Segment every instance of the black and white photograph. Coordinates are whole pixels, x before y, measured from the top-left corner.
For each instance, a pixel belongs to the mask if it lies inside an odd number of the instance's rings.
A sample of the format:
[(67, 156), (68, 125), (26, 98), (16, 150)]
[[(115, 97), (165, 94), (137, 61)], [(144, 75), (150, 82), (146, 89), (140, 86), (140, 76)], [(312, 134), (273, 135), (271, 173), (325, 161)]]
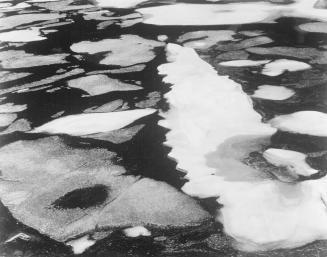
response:
[(0, 257), (327, 257), (327, 0), (0, 0)]

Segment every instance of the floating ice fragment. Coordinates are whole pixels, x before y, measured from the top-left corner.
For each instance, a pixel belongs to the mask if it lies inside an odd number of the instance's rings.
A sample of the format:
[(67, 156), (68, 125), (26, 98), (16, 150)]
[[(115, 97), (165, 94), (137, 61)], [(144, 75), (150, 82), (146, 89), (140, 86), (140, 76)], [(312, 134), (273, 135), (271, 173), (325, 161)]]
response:
[(44, 40), (47, 38), (43, 36), (42, 37), (38, 28), (29, 28), (31, 29), (19, 30), (12, 31), (0, 33), (0, 41), (7, 42), (28, 42)]
[(28, 76), (32, 74), (31, 73), (23, 72), (16, 73), (5, 71), (0, 71), (0, 83), (8, 82), (13, 80), (17, 80)]
[(121, 8), (132, 8), (141, 3), (144, 2), (149, 1), (147, 0), (96, 0), (97, 5), (101, 7)]
[(255, 37), (235, 42), (231, 42), (226, 44), (218, 44), (215, 48), (215, 50), (224, 51), (234, 51), (243, 49), (260, 45), (268, 44), (273, 42), (274, 41), (270, 38), (265, 36), (258, 36), (260, 37)]
[(94, 240), (89, 239), (89, 236), (87, 235), (80, 238), (66, 242), (68, 243), (65, 244), (71, 246), (74, 253), (75, 254), (81, 254), (90, 247), (96, 243), (96, 241)]
[[(146, 178), (128, 175), (122, 166), (115, 165), (116, 159), (116, 154), (103, 148), (82, 148), (68, 146), (60, 137), (48, 137), (35, 140), (19, 141), (6, 145), (0, 149), (0, 167), (1, 171), (0, 190), (0, 199), (15, 218), (24, 224), (57, 241), (66, 243), (77, 238), (87, 235), (93, 236), (98, 233), (110, 231), (128, 227), (143, 226), (164, 228), (199, 226), (210, 219), (210, 215), (199, 206), (196, 201), (165, 183)], [(76, 241), (73, 245), (80, 245)]]
[(7, 29), (11, 29), (20, 25), (33, 23), (33, 25), (35, 25), (34, 23), (41, 21), (46, 21), (51, 22), (49, 21), (65, 17), (65, 15), (57, 13), (45, 13), (47, 14), (39, 13), (31, 13), (33, 14), (28, 14), (14, 15), (6, 17), (0, 19), (0, 29), (2, 30)]
[(64, 59), (69, 55), (67, 54), (63, 54), (41, 55), (36, 55), (24, 53), (19, 56), (12, 56), (7, 59), (6, 59), (1, 62), (2, 67), (8, 69), (13, 69), (29, 67), (34, 67), (48, 65), (61, 64), (66, 63), (68, 62)]
[(137, 226), (135, 227), (127, 228), (123, 230), (124, 234), (128, 237), (132, 237), (147, 236), (151, 236), (151, 232), (144, 227), (142, 226)]
[(189, 47), (196, 49), (205, 49), (210, 47), (221, 41), (227, 41), (236, 40), (232, 37), (235, 33), (236, 32), (229, 30), (224, 30), (212, 31), (208, 30), (210, 31), (199, 31), (189, 32), (184, 34), (177, 39), (177, 42), (182, 43), (183, 43), (184, 46)]
[(264, 22), (270, 22), (283, 16), (290, 17), (299, 17), (315, 19), (326, 21), (327, 19), (327, 11), (322, 9), (314, 9), (314, 1), (302, 0), (296, 0), (294, 3), (286, 5), (280, 5), (264, 2), (249, 2), (221, 4), (195, 4), (181, 3), (137, 9), (144, 17), (143, 23), (157, 25), (222, 25), (229, 24), (242, 24)]
[(17, 115), (14, 113), (0, 113), (0, 127), (4, 127), (10, 125), (15, 119), (16, 121)]
[(0, 135), (11, 134), (9, 133), (18, 132), (23, 132), (31, 130), (31, 126), (30, 122), (25, 119), (19, 119), (17, 120), (16, 120), (11, 124), (9, 126), (6, 130), (0, 132)]
[(19, 233), (11, 237), (5, 241), (5, 243), (9, 243), (15, 241), (17, 239), (21, 239), (25, 241), (29, 241), (31, 238), (30, 236), (26, 234), (21, 232), (22, 233)]
[(312, 67), (310, 65), (303, 62), (292, 60), (284, 59), (280, 59), (269, 63), (264, 66), (261, 73), (268, 76), (278, 76), (282, 74), (286, 71), (294, 72), (295, 71), (299, 71), (309, 69)]
[(18, 10), (20, 9), (24, 9), (29, 7), (32, 5), (22, 2), (24, 3), (19, 3), (13, 6), (8, 6), (0, 8), (0, 11), (2, 12), (6, 11), (5, 12)]
[(327, 136), (327, 114), (321, 112), (315, 111), (300, 111), (290, 114), (277, 116), (277, 117), (272, 119), (269, 123), (274, 127), (280, 130), (289, 132), (294, 133), (305, 134), (315, 136)]
[(321, 51), (317, 49), (313, 48), (301, 48), (295, 47), (281, 46), (278, 46), (274, 47), (269, 47), (265, 48), (261, 47), (252, 47), (245, 50), (247, 51), (254, 54), (263, 55), (276, 55), (286, 57), (292, 57), (297, 59), (301, 59), (308, 60), (312, 63), (323, 64), (327, 64), (327, 52), (325, 51)]
[(269, 63), (272, 60), (257, 60), (259, 61), (251, 60), (234, 60), (232, 61), (228, 61), (219, 63), (219, 65), (225, 66), (236, 67), (245, 67), (258, 66)]
[(305, 162), (307, 156), (305, 154), (298, 152), (290, 150), (272, 148), (268, 148), (263, 154), (263, 157), (269, 162), (274, 165), (280, 167), (286, 167), (289, 173), (290, 171), (292, 177), (293, 176), (300, 175), (305, 176), (309, 176), (319, 172), (319, 171), (312, 168)]
[(301, 30), (308, 32), (321, 33), (327, 33), (327, 22), (313, 22), (309, 23), (305, 23), (298, 26)]
[(258, 87), (258, 88), (254, 93), (252, 96), (253, 97), (264, 99), (275, 100), (284, 100), (289, 98), (295, 94), (294, 90), (287, 88), (283, 86), (263, 85), (262, 85)]
[(119, 99), (112, 101), (108, 103), (102, 105), (98, 107), (92, 107), (85, 110), (84, 111), (85, 113), (98, 112), (111, 112), (116, 110), (122, 107), (124, 103), (123, 100)]
[[(190, 4), (178, 3), (178, 4), (158, 6), (138, 9), (136, 10), (144, 16), (144, 23), (158, 25), (213, 25), (236, 24), (242, 24), (260, 22), (266, 19), (270, 15), (269, 11), (271, 12), (274, 7), (270, 4), (258, 3), (252, 4), (254, 3), (232, 3), (224, 5), (216, 4)], [(257, 10), (254, 13), (253, 10)]]
[(105, 132), (93, 134), (82, 136), (82, 137), (86, 138), (90, 138), (98, 140), (111, 142), (115, 144), (119, 144), (124, 143), (130, 140), (142, 130), (145, 125), (141, 124), (142, 125), (137, 125), (130, 127), (120, 129), (111, 131), (109, 132)]
[(99, 113), (87, 113), (81, 114), (71, 115), (56, 119), (34, 129), (29, 133), (38, 133), (61, 134), (67, 134), (75, 136), (80, 136), (115, 130), (122, 128), (139, 119), (145, 116), (152, 114), (157, 111), (154, 109), (138, 109), (134, 110), (131, 110), (119, 112)]
[(104, 75), (91, 75), (89, 76), (83, 77), (71, 80), (67, 82), (69, 87), (77, 88), (81, 89), (85, 91), (90, 95), (94, 96), (95, 95), (99, 95), (107, 93), (114, 91), (129, 91), (140, 90), (144, 88), (135, 85), (122, 82), (116, 79), (109, 78), (108, 76)]
[[(218, 220), (223, 223), (225, 233), (235, 239), (238, 248), (248, 251), (259, 251), (280, 248), (290, 248), (304, 245), (315, 240), (327, 239), (327, 223), (326, 200), (327, 177), (315, 180), (309, 180), (298, 183), (284, 183), (271, 177), (269, 170), (263, 170), (248, 166), (243, 162), (251, 153), (257, 151), (270, 144), (270, 137), (276, 130), (261, 122), (261, 117), (254, 110), (251, 102), (238, 84), (223, 76), (219, 76), (213, 68), (198, 57), (194, 50), (176, 45), (168, 44), (167, 49), (167, 59), (169, 63), (159, 66), (159, 73), (165, 76), (162, 81), (171, 84), (170, 91), (164, 95), (170, 105), (169, 111), (160, 114), (165, 118), (159, 123), (170, 130), (166, 135), (166, 143), (172, 150), (168, 155), (177, 162), (177, 168), (186, 173), (186, 178), (190, 180), (183, 186), (182, 190), (191, 196), (203, 198), (210, 197), (217, 197), (217, 201), (222, 205), (217, 216)], [(322, 126), (326, 132), (326, 126)], [(304, 122), (309, 125), (310, 121)]]
[(26, 109), (27, 107), (27, 105), (26, 104), (22, 105), (16, 105), (12, 103), (7, 103), (5, 104), (1, 104), (0, 107), (0, 113), (11, 113), (20, 112)]
[(136, 35), (123, 35), (117, 39), (106, 39), (99, 41), (94, 42), (90, 41), (84, 41), (76, 43), (71, 46), (71, 50), (78, 53), (85, 53), (92, 54), (104, 52), (108, 52), (105, 57), (105, 58), (100, 61), (100, 64), (111, 65), (125, 66), (129, 66), (142, 63), (145, 63), (153, 59), (155, 56), (153, 49), (164, 45), (164, 43), (152, 40), (145, 39), (140, 37)]

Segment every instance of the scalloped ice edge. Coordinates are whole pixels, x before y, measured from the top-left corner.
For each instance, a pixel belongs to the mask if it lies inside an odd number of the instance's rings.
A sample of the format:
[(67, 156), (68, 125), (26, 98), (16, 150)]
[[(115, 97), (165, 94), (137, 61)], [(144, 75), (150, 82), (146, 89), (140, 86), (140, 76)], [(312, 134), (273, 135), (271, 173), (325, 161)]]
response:
[(164, 119), (159, 124), (171, 130), (166, 134), (166, 144), (172, 148), (169, 156), (176, 160), (178, 169), (186, 172), (185, 176), (189, 181), (182, 187), (183, 191), (191, 196), (200, 198), (219, 197), (217, 201), (224, 206), (219, 211), (217, 218), (224, 226), (224, 232), (234, 238), (238, 248), (245, 251), (270, 250), (280, 248), (291, 248), (300, 246), (316, 240), (327, 239), (327, 214), (326, 210), (327, 194), (327, 178), (316, 180), (309, 180), (298, 183), (284, 183), (277, 180), (273, 180), (263, 171), (254, 169), (240, 162), (251, 152), (258, 149), (269, 142), (271, 135), (277, 130), (261, 122), (261, 116), (254, 111), (251, 100), (242, 90), (241, 86), (225, 76), (219, 76), (212, 66), (201, 59), (193, 49), (173, 44), (168, 44), (166, 49), (168, 63), (163, 64), (158, 67), (159, 74), (164, 76), (163, 81), (172, 85), (170, 91), (164, 95), (170, 105), (169, 111), (160, 113)]

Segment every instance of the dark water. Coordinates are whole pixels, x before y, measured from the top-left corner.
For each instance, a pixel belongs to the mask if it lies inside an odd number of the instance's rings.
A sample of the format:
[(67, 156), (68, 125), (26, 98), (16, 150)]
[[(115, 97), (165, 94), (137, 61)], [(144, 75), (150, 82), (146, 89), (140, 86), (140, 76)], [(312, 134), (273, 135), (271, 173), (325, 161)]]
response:
[[(224, 26), (157, 26), (138, 23), (129, 27), (122, 27), (117, 24), (113, 24), (102, 30), (96, 29), (101, 20), (85, 20), (83, 14), (77, 11), (62, 11), (66, 16), (59, 21), (71, 20), (70, 24), (51, 27), (58, 31), (47, 34), (45, 40), (20, 44), (0, 43), (1, 51), (20, 50), (37, 55), (68, 53), (67, 63), (45, 66), (18, 68), (14, 72), (31, 72), (30, 76), (0, 84), (1, 89), (8, 89), (54, 76), (59, 72), (66, 73), (77, 68), (83, 68), (85, 73), (115, 68), (98, 64), (100, 56), (83, 57), (71, 51), (70, 45), (85, 40), (99, 40), (107, 38), (115, 38), (125, 34), (132, 34), (148, 39), (157, 40), (158, 35), (167, 35), (170, 42), (175, 42), (180, 35), (191, 31), (206, 30), (263, 31), (264, 35), (270, 38), (274, 41), (266, 46), (280, 46), (322, 48), (327, 42), (327, 34), (301, 32), (295, 26), (311, 21), (306, 19), (282, 18), (271, 24), (255, 24)], [(17, 119), (27, 119), (33, 128), (52, 120), (54, 115), (62, 112), (64, 116), (81, 113), (86, 109), (120, 99), (131, 109), (135, 108), (136, 103), (147, 99), (148, 94), (155, 91), (160, 92), (161, 100), (149, 106), (166, 111), (170, 106), (161, 96), (170, 89), (162, 83), (161, 78), (157, 73), (157, 66), (166, 62), (164, 47), (155, 48), (156, 57), (148, 63), (143, 71), (113, 74), (109, 76), (126, 82), (139, 81), (144, 89), (139, 91), (113, 92), (91, 97), (83, 97), (84, 93), (81, 89), (67, 87), (67, 81), (81, 76), (81, 74), (74, 75), (19, 92), (4, 93), (0, 96), (5, 98), (0, 104), (13, 103), (18, 105), (27, 104), (26, 110), (19, 112)], [(118, 231), (113, 233), (110, 237), (100, 241), (80, 256), (203, 256), (247, 256), (296, 257), (327, 256), (327, 242), (323, 241), (314, 242), (301, 248), (258, 253), (246, 253), (234, 249), (228, 236), (224, 235), (220, 224), (210, 224), (196, 229), (163, 231), (156, 232), (164, 236), (163, 240), (155, 240), (154, 237), (128, 238)], [(181, 172), (176, 171), (176, 162), (167, 157), (170, 149), (163, 144), (167, 130), (157, 125), (160, 116), (155, 114), (137, 121), (133, 124), (146, 124), (144, 128), (128, 142), (117, 144), (104, 141), (62, 135), (66, 143), (74, 147), (103, 147), (117, 153), (121, 164), (125, 166), (130, 174), (143, 176), (166, 182), (180, 190), (185, 181)], [(290, 73), (285, 76), (269, 77), (250, 72), (250, 68), (226, 68), (216, 65), (218, 73), (222, 75), (229, 75), (231, 79), (241, 84), (245, 93), (252, 94), (261, 84), (285, 85), (295, 89), (296, 95), (286, 100), (276, 102), (262, 99), (254, 99), (255, 110), (260, 113), (265, 121), (277, 115), (287, 114), (303, 110), (311, 110), (326, 112), (326, 88), (327, 78), (324, 74), (327, 64), (314, 64), (311, 72), (304, 75), (302, 71)], [(14, 219), (5, 206), (0, 205), (0, 256), (73, 256), (70, 247), (56, 242), (27, 227)], [(310, 157), (308, 161), (311, 166), (322, 171), (320, 176), (325, 175), (327, 143), (325, 138), (310, 136), (300, 136), (284, 132), (279, 132), (272, 137), (271, 146), (277, 148), (285, 148), (308, 153), (321, 153), (316, 157)], [(28, 134), (21, 131), (0, 136), (0, 146), (19, 140), (34, 140), (46, 135)], [(199, 52), (202, 57), (214, 65), (216, 56), (220, 53), (213, 47)], [(82, 206), (85, 199), (76, 199), (72, 193), (53, 205), (60, 206), (70, 206), (70, 200)], [(199, 201), (201, 205), (214, 215), (218, 205), (214, 198)], [(3, 242), (20, 231), (32, 236), (30, 241), (19, 240), (7, 244)], [(109, 9), (114, 17), (135, 13), (132, 9)], [(47, 10), (34, 6), (24, 9), (33, 13), (48, 13)], [(97, 201), (108, 193), (99, 188), (91, 192), (99, 196), (91, 201)], [(310, 81), (310, 85), (297, 87), (304, 76)], [(19, 14), (23, 11), (4, 12), (5, 17)], [(90, 4), (86, 1), (74, 1), (74, 5)], [(149, 7), (159, 3), (149, 3)], [(10, 1), (15, 4), (23, 1)], [(242, 40), (248, 38), (238, 35)], [(37, 25), (36, 21), (28, 26)], [(17, 29), (12, 27), (8, 31)]]

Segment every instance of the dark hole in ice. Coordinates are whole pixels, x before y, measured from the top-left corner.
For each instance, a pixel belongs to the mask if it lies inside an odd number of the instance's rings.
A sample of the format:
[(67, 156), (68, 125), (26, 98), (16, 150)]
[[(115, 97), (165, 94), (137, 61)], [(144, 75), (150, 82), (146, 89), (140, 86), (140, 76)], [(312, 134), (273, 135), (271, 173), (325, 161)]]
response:
[(59, 209), (68, 209), (79, 208), (84, 209), (100, 205), (101, 204), (107, 199), (108, 195), (108, 189), (106, 186), (102, 185), (93, 185), (95, 186), (77, 189), (70, 192), (61, 197), (56, 200), (51, 204), (54, 208)]

